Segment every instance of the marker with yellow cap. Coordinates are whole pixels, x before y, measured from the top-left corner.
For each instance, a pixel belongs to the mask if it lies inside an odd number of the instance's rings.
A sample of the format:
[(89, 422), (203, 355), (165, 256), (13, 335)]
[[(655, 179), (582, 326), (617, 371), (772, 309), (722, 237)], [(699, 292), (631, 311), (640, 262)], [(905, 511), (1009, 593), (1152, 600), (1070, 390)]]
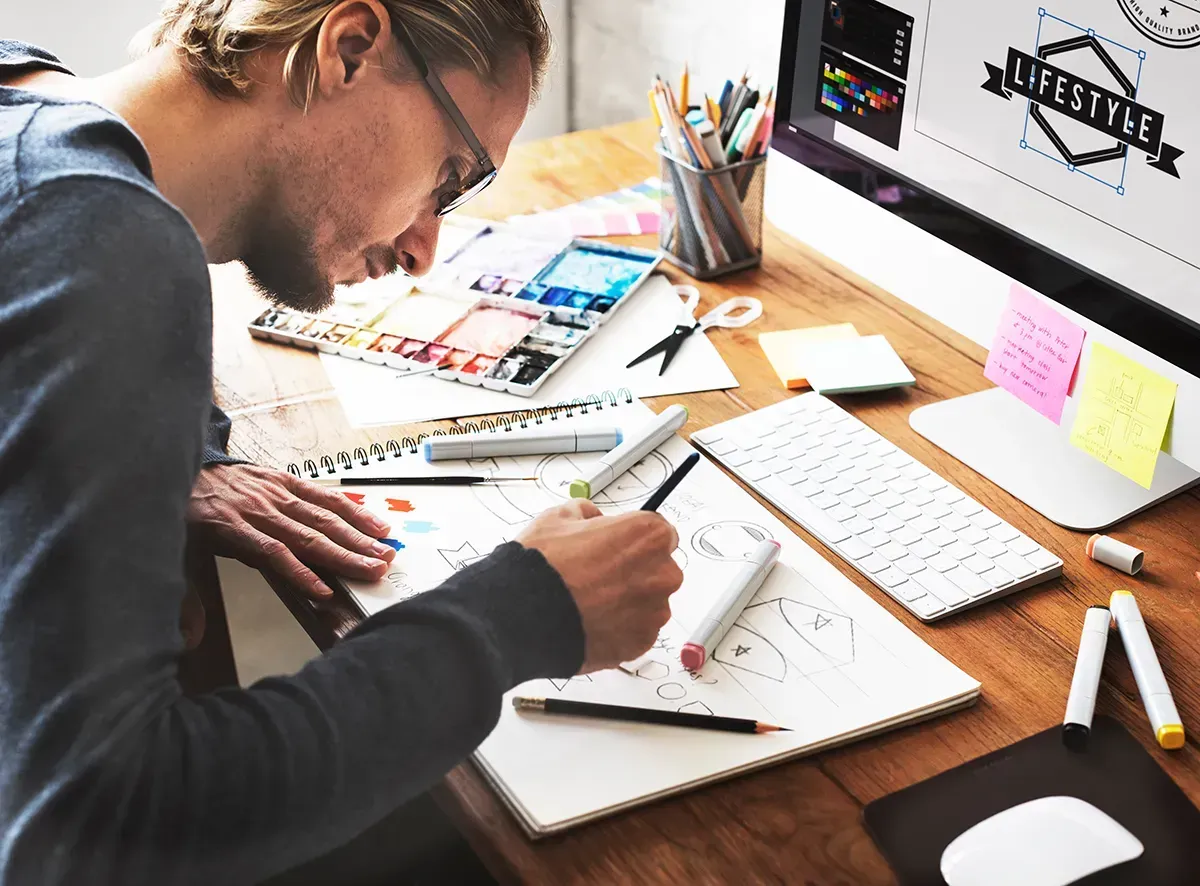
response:
[(635, 465), (668, 439), (687, 423), (688, 413), (685, 407), (677, 404), (669, 407), (652, 420), (646, 427), (625, 438), (623, 442), (605, 454), (586, 476), (571, 482), (569, 490), (571, 498), (592, 498), (597, 495), (608, 485)]
[(1184, 744), (1186, 734), (1135, 598), (1129, 590), (1118, 590), (1112, 593), (1109, 606), (1132, 668), (1137, 686), (1157, 741), (1164, 749), (1180, 749)]

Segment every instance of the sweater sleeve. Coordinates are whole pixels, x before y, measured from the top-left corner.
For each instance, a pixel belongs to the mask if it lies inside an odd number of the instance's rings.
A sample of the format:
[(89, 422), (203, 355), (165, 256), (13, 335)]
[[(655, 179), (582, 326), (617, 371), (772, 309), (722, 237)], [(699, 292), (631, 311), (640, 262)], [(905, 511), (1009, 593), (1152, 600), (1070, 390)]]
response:
[(251, 884), (326, 852), (433, 784), (477, 747), (498, 721), (502, 693), (529, 678), (575, 673), (582, 661), (584, 638), (578, 610), (560, 578), (540, 554), (511, 542), (426, 594), (383, 611), (296, 675), (194, 698), (182, 697), (176, 678), (186, 505), (202, 457), (211, 405), (211, 304), (202, 250), (188, 223), (160, 198), (121, 181), (55, 180), (24, 195), (0, 228), (0, 510), (0, 882), (52, 884)]
[(214, 403), (211, 407), (205, 433), (202, 455), (202, 465), (243, 464), (244, 460), (230, 456), (227, 451), (229, 438), (232, 424), (230, 418)]

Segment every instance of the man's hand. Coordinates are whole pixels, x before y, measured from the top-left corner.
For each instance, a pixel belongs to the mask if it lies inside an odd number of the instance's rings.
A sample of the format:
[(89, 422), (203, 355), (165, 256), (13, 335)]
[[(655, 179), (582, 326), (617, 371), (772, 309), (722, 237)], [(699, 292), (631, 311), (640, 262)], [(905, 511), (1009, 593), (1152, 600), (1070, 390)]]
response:
[(300, 479), (289, 473), (248, 464), (206, 466), (200, 471), (189, 502), (188, 520), (207, 530), (219, 554), (231, 556), (256, 567), (270, 567), (316, 598), (329, 597), (333, 593), (306, 564), (325, 568), (341, 576), (369, 581), (381, 579), (396, 550), (375, 540), (389, 532), (389, 526), (336, 491)]
[(637, 511), (612, 517), (603, 516), (591, 501), (577, 500), (542, 514), (516, 538), (526, 548), (539, 550), (559, 574), (573, 596), (581, 616), (586, 639), (585, 661), (580, 673), (607, 668), (632, 659), (648, 650), (670, 616), (668, 597), (681, 586), (683, 575), (671, 556), (679, 542), (675, 528), (657, 513)]

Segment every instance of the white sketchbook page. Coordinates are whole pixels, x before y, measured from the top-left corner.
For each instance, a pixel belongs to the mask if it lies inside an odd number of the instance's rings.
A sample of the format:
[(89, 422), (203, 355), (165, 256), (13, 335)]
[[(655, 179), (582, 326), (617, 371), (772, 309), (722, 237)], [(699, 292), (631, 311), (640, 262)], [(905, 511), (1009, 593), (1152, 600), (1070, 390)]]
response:
[(635, 397), (650, 397), (738, 387), (739, 383), (707, 336), (730, 334), (717, 328), (707, 335), (695, 334), (685, 341), (668, 371), (659, 377), (661, 357), (656, 357), (628, 370), (624, 365), (670, 333), (682, 317), (681, 300), (667, 278), (654, 274), (587, 343), (530, 398), (426, 376), (406, 378), (396, 370), (322, 352), (321, 361), (351, 425), (359, 427), (497, 414), (536, 408), (623, 387), (630, 389)]
[[(672, 618), (634, 676), (618, 670), (565, 679), (531, 681), (510, 694), (560, 697), (763, 719), (793, 728), (793, 733), (753, 736), (515, 713), (506, 703), (498, 727), (478, 750), (482, 762), (538, 830), (582, 818), (905, 719), (977, 692), (979, 685), (916, 636), (783, 525), (713, 464), (703, 459), (660, 509), (680, 530), (676, 557), (685, 571), (684, 586), (671, 600)], [(370, 612), (438, 584), (455, 568), (486, 555), (496, 544), (512, 539), (532, 516), (567, 497), (566, 487), (598, 453), (437, 463), (437, 471), (479, 470), (539, 476), (539, 482), (516, 486), (404, 491), (413, 511), (400, 514), (380, 509), (386, 492), (360, 487), (368, 507), (388, 518), (405, 546), (387, 580), (374, 587), (348, 582), (358, 601)], [(735, 574), (742, 557), (768, 536), (782, 543), (781, 562), (699, 674), (688, 674), (678, 662), (678, 646)], [(693, 449), (676, 436), (598, 496), (595, 502), (609, 514), (635, 509)], [(636, 403), (590, 415), (589, 420), (635, 428), (652, 415), (644, 405)]]

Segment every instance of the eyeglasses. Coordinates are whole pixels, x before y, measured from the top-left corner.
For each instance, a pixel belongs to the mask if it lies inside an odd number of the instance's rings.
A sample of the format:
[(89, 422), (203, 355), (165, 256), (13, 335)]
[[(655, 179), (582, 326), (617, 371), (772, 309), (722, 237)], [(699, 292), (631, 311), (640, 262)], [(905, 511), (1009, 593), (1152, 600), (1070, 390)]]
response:
[(496, 178), (498, 171), (489, 155), (421, 51), (416, 46), (401, 23), (393, 17), (393, 30), (416, 66), (421, 77), (441, 106), (475, 157), (478, 168), (455, 191), (440, 197), (436, 215), (441, 217), (460, 207), (482, 191)]

